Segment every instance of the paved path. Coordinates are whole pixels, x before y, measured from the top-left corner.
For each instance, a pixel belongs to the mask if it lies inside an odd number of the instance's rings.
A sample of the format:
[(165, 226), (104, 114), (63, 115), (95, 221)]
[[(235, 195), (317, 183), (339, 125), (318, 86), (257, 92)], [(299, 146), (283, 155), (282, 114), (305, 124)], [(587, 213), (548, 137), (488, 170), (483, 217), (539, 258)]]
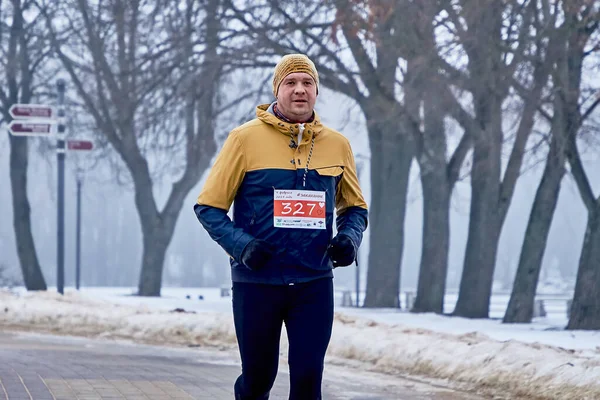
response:
[[(200, 399), (233, 400), (232, 384), (239, 373), (238, 363), (231, 351), (219, 351), (196, 349), (186, 349), (119, 343), (109, 341), (30, 334), (18, 334), (0, 331), (0, 400), (115, 400), (119, 399), (134, 400)], [(481, 398), (409, 380), (333, 366), (327, 366), (324, 399), (349, 400), (427, 400), (473, 400)], [(287, 399), (287, 375), (281, 371), (270, 399)]]

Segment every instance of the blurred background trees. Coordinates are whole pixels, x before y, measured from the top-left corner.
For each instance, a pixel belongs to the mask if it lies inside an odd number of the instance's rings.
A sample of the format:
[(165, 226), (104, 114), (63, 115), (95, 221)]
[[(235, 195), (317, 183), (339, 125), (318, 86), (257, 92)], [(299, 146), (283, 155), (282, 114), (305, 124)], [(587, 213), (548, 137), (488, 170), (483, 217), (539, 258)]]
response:
[[(403, 287), (417, 294), (411, 311), (445, 313), (472, 318), (489, 318), (491, 296), (500, 280), (512, 292), (504, 322), (530, 322), (539, 281), (560, 252), (567, 252), (580, 263), (559, 262), (559, 270), (572, 274), (562, 289), (574, 294), (569, 329), (600, 329), (600, 209), (598, 164), (598, 66), (600, 3), (590, 0), (419, 0), (341, 0), (315, 1), (272, 0), (100, 1), (69, 0), (60, 2), (11, 0), (0, 2), (1, 107), (5, 125), (11, 103), (53, 101), (49, 88), (60, 74), (68, 81), (73, 132), (84, 131), (99, 144), (93, 168), (88, 168), (94, 197), (88, 199), (87, 236), (88, 284), (137, 285), (139, 295), (157, 296), (162, 285), (220, 285), (228, 280), (227, 259), (198, 227), (191, 209), (204, 174), (229, 129), (253, 116), (255, 105), (273, 100), (270, 90), (271, 69), (281, 55), (291, 52), (307, 53), (318, 67), (322, 87), (317, 108), (325, 121), (351, 138), (356, 156), (366, 162), (362, 179), (370, 209), (370, 223), (359, 262), (364, 279), (364, 307), (397, 307)], [(32, 139), (8, 136), (10, 161), (14, 245), (27, 288), (45, 290), (44, 274), (53, 266), (36, 252), (39, 241), (52, 240), (36, 225), (48, 217), (30, 218), (27, 179), (41, 180), (27, 165)], [(575, 209), (582, 215), (577, 234), (556, 231), (557, 218)], [(455, 310), (445, 309), (444, 300), (448, 285), (459, 291)], [(351, 286), (355, 273), (349, 269), (336, 272), (336, 283)], [(521, 195), (522, 186), (537, 188), (528, 196)], [(561, 196), (576, 200), (561, 204)], [(102, 218), (89, 217), (103, 209)]]

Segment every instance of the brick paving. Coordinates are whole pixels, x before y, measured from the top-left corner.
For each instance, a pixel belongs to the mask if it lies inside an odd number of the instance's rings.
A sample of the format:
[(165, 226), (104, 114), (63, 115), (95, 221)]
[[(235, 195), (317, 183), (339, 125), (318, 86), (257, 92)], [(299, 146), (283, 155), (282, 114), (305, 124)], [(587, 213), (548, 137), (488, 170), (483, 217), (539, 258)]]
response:
[[(107, 341), (67, 338), (39, 335), (18, 335), (0, 331), (0, 400), (139, 400), (198, 399), (233, 400), (232, 385), (240, 370), (234, 360), (216, 352), (205, 352), (195, 349), (176, 349), (164, 347), (121, 344)], [(404, 386), (369, 383), (351, 382), (342, 374), (339, 380), (325, 381), (324, 399), (375, 400), (394, 399), (417, 400), (444, 400), (477, 399), (471, 396), (441, 389), (422, 387), (416, 388), (410, 382)], [(271, 399), (288, 399), (287, 375), (281, 371), (271, 395)]]

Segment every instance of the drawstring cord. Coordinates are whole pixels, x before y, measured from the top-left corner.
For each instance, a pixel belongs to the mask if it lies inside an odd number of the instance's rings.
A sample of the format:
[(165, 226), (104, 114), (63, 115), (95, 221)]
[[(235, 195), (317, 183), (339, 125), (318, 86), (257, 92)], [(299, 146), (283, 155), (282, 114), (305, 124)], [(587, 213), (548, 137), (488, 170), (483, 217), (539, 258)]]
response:
[[(307, 186), (306, 185), (306, 178), (307, 176), (310, 163), (313, 152), (315, 141), (315, 136), (313, 132), (311, 143), (311, 146), (309, 152), (307, 160), (303, 177), (303, 187)], [(298, 124), (299, 130), (299, 140), (298, 144), (299, 144), (303, 133), (305, 128), (303, 124)]]

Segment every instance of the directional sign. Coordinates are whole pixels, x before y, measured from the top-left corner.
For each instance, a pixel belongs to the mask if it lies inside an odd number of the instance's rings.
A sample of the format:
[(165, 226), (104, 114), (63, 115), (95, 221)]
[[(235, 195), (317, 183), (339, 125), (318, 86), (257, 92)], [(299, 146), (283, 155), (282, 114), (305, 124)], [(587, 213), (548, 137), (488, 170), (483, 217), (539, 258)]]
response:
[(67, 147), (69, 150), (73, 150), (88, 151), (93, 149), (93, 143), (92, 141), (84, 140), (68, 140), (67, 143)]
[(15, 136), (50, 136), (52, 132), (52, 123), (50, 122), (17, 120), (12, 120), (9, 124), (8, 128), (10, 133)]
[(34, 104), (15, 104), (10, 107), (9, 112), (12, 118), (17, 119), (52, 119), (56, 117), (56, 113), (54, 108), (48, 105)]

